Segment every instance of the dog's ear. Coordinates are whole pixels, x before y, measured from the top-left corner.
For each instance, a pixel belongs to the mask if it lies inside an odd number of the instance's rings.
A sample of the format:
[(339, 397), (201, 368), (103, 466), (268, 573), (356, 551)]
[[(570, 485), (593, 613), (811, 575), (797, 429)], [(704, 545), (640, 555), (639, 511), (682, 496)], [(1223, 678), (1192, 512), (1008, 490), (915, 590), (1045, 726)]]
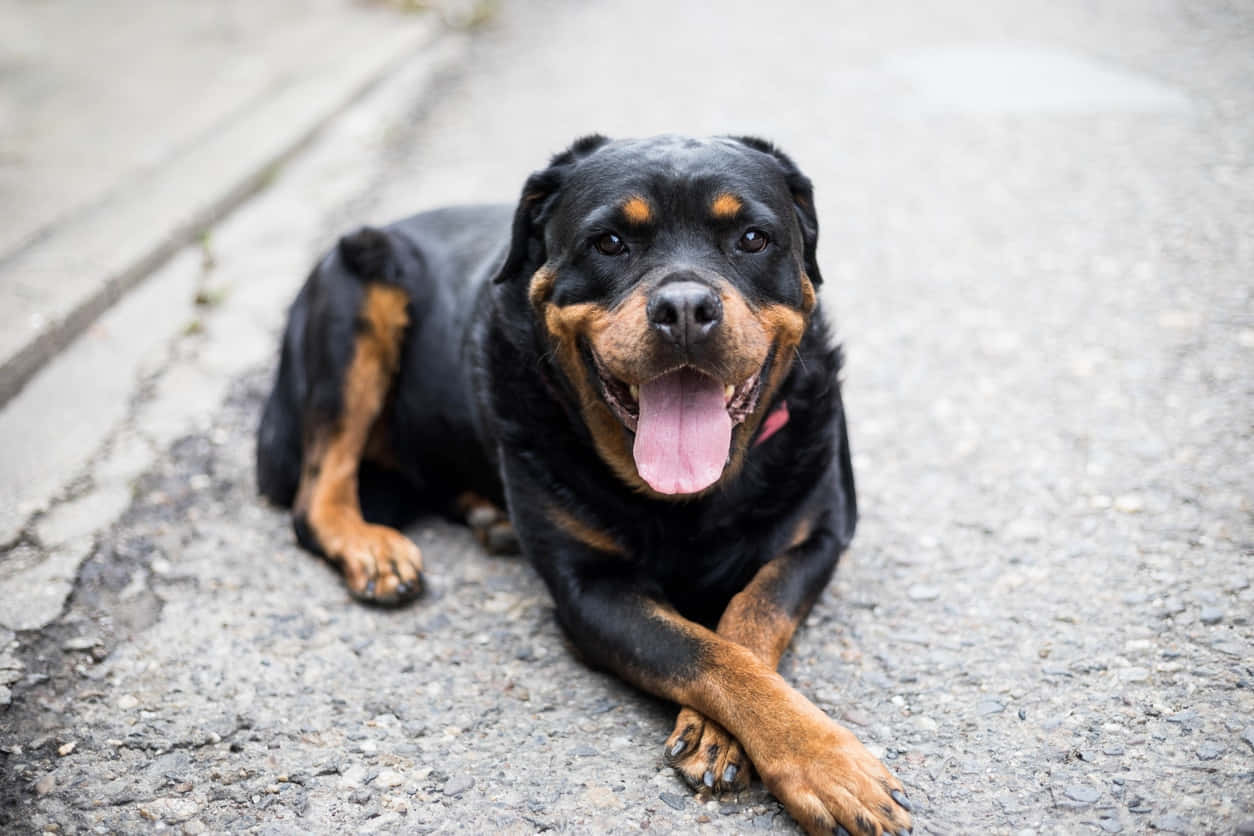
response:
[(546, 258), (544, 235), (544, 226), (573, 164), (609, 142), (607, 138), (596, 133), (576, 140), (569, 148), (553, 157), (548, 167), (532, 174), (525, 183), (513, 218), (509, 250), (493, 281), (499, 283), (521, 275), (529, 275), (541, 266)]
[(792, 159), (769, 142), (756, 137), (740, 136), (731, 138), (759, 152), (770, 155), (782, 166), (787, 184), (792, 194), (795, 212), (803, 235), (803, 255), (806, 272), (812, 283), (817, 286), (822, 280), (817, 261), (818, 224), (811, 180), (801, 172)]

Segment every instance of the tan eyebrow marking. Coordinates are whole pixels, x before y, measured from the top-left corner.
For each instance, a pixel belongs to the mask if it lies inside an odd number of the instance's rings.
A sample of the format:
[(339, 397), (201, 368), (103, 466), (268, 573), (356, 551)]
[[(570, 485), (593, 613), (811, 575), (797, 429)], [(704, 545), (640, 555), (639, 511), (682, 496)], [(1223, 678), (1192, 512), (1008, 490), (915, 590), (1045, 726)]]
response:
[(713, 201), (710, 208), (712, 213), (716, 218), (725, 219), (731, 219), (740, 211), (743, 206), (742, 200), (733, 194), (727, 193), (720, 193)]
[(631, 224), (646, 224), (652, 219), (652, 210), (647, 200), (639, 195), (632, 195), (624, 201), (621, 207), (622, 213)]

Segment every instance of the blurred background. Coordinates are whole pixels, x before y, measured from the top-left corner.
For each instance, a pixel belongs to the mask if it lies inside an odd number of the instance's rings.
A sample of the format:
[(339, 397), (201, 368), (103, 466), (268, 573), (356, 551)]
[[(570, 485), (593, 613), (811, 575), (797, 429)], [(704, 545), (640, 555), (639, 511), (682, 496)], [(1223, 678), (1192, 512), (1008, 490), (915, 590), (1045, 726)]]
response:
[(847, 353), (845, 388), (863, 519), (853, 548), (783, 664), (784, 674), (885, 758), (919, 800), (921, 832), (1254, 832), (1254, 709), (1251, 462), (1254, 443), (1254, 11), (1247, 2), (1149, 0), (913, 3), (237, 0), (196, 2), (0, 0), (0, 824), (29, 829), (356, 829), (724, 832), (795, 827), (760, 787), (735, 800), (696, 798), (660, 764), (670, 711), (578, 665), (561, 645), (542, 587), (522, 562), (488, 560), (462, 531), (431, 520), (410, 531), (426, 552), (433, 596), (394, 614), (352, 604), (332, 572), (295, 549), (283, 514), (254, 498), (251, 437), (271, 374), (284, 311), (313, 259), (345, 231), (447, 203), (514, 201), (526, 175), (580, 134), (749, 133), (777, 142), (816, 183), (824, 302)]

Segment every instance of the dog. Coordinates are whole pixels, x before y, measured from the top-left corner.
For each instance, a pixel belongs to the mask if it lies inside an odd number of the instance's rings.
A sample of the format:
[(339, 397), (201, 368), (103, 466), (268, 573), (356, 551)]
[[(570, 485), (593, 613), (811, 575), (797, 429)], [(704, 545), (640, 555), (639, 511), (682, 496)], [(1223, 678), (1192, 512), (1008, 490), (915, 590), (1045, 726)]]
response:
[(811, 183), (786, 154), (752, 137), (609, 139), (596, 135), (580, 139), (527, 179), (517, 205), (445, 208), (346, 236), (317, 264), (289, 311), (277, 378), (259, 426), (257, 473), (261, 494), (291, 509), (298, 542), (338, 566), (353, 596), (389, 605), (416, 597), (422, 589), (421, 551), (396, 528), (420, 511), (460, 515), (490, 549), (522, 548), (551, 591), (560, 625), (587, 661), (681, 707), (663, 756), (693, 788), (718, 793), (745, 789), (753, 769), (807, 832), (873, 834), (911, 832), (911, 807), (900, 782), (853, 736), (786, 683), (775, 668), (792, 635), (826, 585), (854, 533), (858, 510), (838, 374), (842, 362), (819, 303), (818, 227)]

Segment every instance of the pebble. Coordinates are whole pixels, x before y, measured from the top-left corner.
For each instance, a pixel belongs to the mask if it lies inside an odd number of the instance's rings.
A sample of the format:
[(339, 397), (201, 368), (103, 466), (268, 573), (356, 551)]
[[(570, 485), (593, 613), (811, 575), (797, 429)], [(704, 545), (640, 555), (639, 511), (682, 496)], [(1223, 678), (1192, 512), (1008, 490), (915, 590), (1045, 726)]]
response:
[(443, 791), (445, 795), (452, 796), (457, 796), (476, 786), (474, 776), (466, 775), (459, 775), (450, 778), (444, 787)]
[(75, 741), (70, 741), (60, 746), (57, 751), (59, 756), (64, 757), (74, 752), (77, 745)]
[(919, 601), (929, 601), (937, 599), (941, 593), (938, 588), (929, 586), (916, 584), (908, 588), (907, 593), (910, 600)]
[(980, 715), (985, 716), (993, 714), (1000, 713), (1005, 710), (1005, 705), (1000, 701), (992, 699), (980, 701), (977, 705), (977, 711)]
[(56, 778), (54, 773), (48, 773), (41, 778), (35, 783), (34, 788), (37, 795), (42, 796), (46, 795), (56, 788)]
[(607, 786), (600, 785), (587, 788), (581, 797), (583, 803), (596, 808), (618, 810), (624, 807), (623, 801)]
[(1177, 597), (1169, 597), (1163, 602), (1164, 611), (1164, 615), (1171, 616), (1178, 615), (1186, 611), (1187, 607), (1182, 599)]
[(64, 651), (85, 651), (90, 650), (100, 643), (96, 637), (88, 636), (82, 636), (66, 640), (61, 646)]
[(1252, 748), (1254, 748), (1254, 726), (1248, 726), (1241, 734), (1241, 739), (1245, 742)]
[(1194, 832), (1190, 824), (1178, 815), (1168, 814), (1155, 819), (1151, 820), (1151, 826), (1156, 829), (1162, 831), (1184, 834)]
[(1110, 756), (1117, 756), (1125, 754), (1125, 747), (1121, 744), (1113, 743), (1111, 744), (1106, 744), (1102, 750), (1105, 755)]
[(674, 810), (681, 810), (687, 805), (687, 799), (679, 795), (667, 792), (663, 792), (659, 794), (658, 798)]
[(1098, 820), (1098, 825), (1103, 831), (1111, 833), (1117, 833), (1121, 832), (1123, 828), (1121, 823), (1117, 820), (1112, 818), (1104, 818)]
[(1130, 514), (1140, 512), (1144, 506), (1143, 500), (1139, 496), (1132, 494), (1118, 496), (1114, 501), (1114, 505), (1115, 509), (1121, 512)]
[(1123, 668), (1118, 671), (1118, 678), (1125, 682), (1143, 682), (1149, 679), (1150, 673), (1147, 668), (1136, 666)]
[(1210, 625), (1218, 624), (1223, 620), (1224, 612), (1220, 608), (1213, 606), (1202, 607), (1199, 618), (1203, 624)]
[(404, 777), (397, 771), (390, 769), (384, 769), (377, 775), (373, 781), (374, 785), (387, 788), (391, 788), (401, 785), (404, 781)]
[(1219, 758), (1227, 748), (1223, 745), (1214, 741), (1209, 741), (1202, 744), (1198, 749), (1196, 754), (1199, 759), (1204, 761), (1215, 760)]
[(125, 694), (117, 699), (117, 707), (122, 711), (130, 710), (138, 706), (139, 702), (137, 698), (129, 694)]
[(1236, 836), (1254, 836), (1254, 818), (1247, 819), (1239, 823), (1236, 828)]
[(1075, 801), (1082, 803), (1091, 803), (1096, 801), (1101, 795), (1100, 790), (1087, 785), (1077, 784), (1067, 786), (1064, 792), (1067, 797)]

